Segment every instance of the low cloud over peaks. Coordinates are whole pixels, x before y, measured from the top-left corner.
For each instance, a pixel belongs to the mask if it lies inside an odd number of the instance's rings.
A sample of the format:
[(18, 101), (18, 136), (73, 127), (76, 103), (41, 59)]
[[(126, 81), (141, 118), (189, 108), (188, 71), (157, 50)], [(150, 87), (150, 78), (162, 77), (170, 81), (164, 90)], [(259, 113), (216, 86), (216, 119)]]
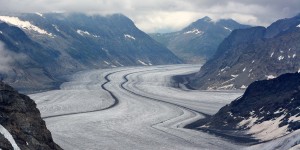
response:
[(0, 0), (0, 10), (7, 12), (68, 12), (74, 12), (95, 13), (104, 14), (121, 13), (131, 18), (139, 28), (147, 32), (166, 32), (179, 30), (194, 21), (205, 16), (208, 16), (214, 19), (227, 18), (231, 18), (245, 24), (266, 26), (278, 19), (287, 17), (291, 17), (299, 13), (300, 4), (300, 0), (290, 0), (286, 1), (280, 0), (242, 0), (244, 1), (236, 0), (197, 0), (199, 1), (191, 0), (153, 0), (149, 1), (133, 0), (52, 0), (12, 0), (8, 1)]
[(4, 44), (1, 41), (0, 44), (0, 73), (9, 73), (7, 72), (11, 71), (12, 65), (14, 65), (14, 63), (18, 60), (23, 59), (21, 60), (25, 59), (25, 55), (21, 54), (18, 54), (10, 51), (6, 49)]

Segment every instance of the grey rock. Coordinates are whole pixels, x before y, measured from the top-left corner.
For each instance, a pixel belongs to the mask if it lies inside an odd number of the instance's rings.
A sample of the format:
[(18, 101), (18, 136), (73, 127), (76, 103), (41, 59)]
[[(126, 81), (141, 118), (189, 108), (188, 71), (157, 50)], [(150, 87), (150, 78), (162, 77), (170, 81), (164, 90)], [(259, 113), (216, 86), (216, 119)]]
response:
[[(39, 111), (36, 107), (35, 102), (25, 95), (20, 94), (11, 87), (1, 82), (0, 83), (0, 123), (13, 137), (20, 149), (25, 150), (39, 149), (52, 150), (59, 150), (61, 149), (58, 145), (54, 143), (50, 131), (46, 128), (46, 124), (42, 119)], [(0, 136), (0, 149), (11, 149), (11, 144), (2, 136)]]

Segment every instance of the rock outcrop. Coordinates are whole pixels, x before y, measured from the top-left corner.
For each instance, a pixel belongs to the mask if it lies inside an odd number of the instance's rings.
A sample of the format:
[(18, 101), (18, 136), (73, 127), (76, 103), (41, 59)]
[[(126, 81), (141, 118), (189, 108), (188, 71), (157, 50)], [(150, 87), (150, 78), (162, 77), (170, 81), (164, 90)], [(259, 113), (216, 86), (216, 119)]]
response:
[(300, 129), (300, 73), (289, 73), (280, 76), (277, 78), (270, 80), (257, 81), (251, 84), (246, 90), (243, 96), (235, 100), (222, 108), (203, 125), (199, 128), (215, 131), (218, 131), (249, 136), (261, 141), (268, 141), (288, 134)]
[(19, 93), (11, 87), (5, 84), (0, 81), (0, 123), (3, 127), (1, 131), (6, 129), (8, 131), (7, 134), (0, 134), (0, 149), (13, 149), (17, 146), (13, 146), (12, 142), (5, 138), (9, 133), (12, 137), (12, 139), (20, 149), (25, 150), (41, 149), (46, 150), (62, 150), (58, 145), (54, 143), (50, 131), (46, 127), (45, 121), (42, 120), (40, 113), (36, 106), (35, 102), (25, 95)]

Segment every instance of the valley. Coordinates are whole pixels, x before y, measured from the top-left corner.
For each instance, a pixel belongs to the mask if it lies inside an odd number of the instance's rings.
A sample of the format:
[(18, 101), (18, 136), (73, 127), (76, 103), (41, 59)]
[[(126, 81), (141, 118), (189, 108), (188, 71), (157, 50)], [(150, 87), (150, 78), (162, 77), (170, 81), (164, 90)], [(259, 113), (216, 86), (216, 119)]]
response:
[[(167, 150), (194, 150), (199, 149), (234, 150), (246, 149), (251, 150), (264, 149), (271, 150), (276, 149), (289, 150), (300, 149), (300, 27), (300, 15), (297, 9), (282, 16), (278, 10), (281, 3), (271, 2), (279, 6), (273, 8), (275, 13), (262, 13), (268, 5), (259, 3), (257, 13), (245, 13), (240, 10), (250, 10), (249, 4), (245, 3), (246, 9), (237, 2), (223, 2), (233, 8), (242, 8), (235, 13), (216, 11), (220, 9), (229, 10), (221, 4), (212, 2), (208, 13), (195, 2), (171, 3), (167, 1), (156, 5), (167, 6), (158, 10), (166, 10), (166, 14), (156, 10), (147, 13), (138, 11), (136, 8), (148, 9), (150, 1), (139, 7), (135, 6), (133, 0), (129, 4), (119, 1), (120, 7), (111, 1), (97, 2), (97, 9), (93, 10), (90, 6), (84, 6), (86, 10), (81, 10), (82, 5), (74, 1), (65, 4), (78, 4), (78, 10), (52, 9), (40, 11), (40, 5), (38, 10), (14, 11), (3, 9), (0, 14), (0, 150), (29, 150), (33, 149), (54, 150), (116, 149), (129, 150), (135, 149), (142, 150), (162, 149)], [(109, 3), (115, 10), (102, 9), (99, 5), (104, 6)], [(178, 11), (189, 6), (193, 6), (192, 12)]]
[(245, 146), (234, 143), (222, 138), (206, 133), (184, 128), (184, 126), (201, 118), (205, 115), (213, 115), (220, 108), (234, 99), (241, 96), (242, 92), (236, 91), (229, 92), (221, 91), (193, 91), (174, 88), (171, 78), (174, 75), (196, 72), (200, 66), (198, 65), (169, 65), (165, 66), (139, 67), (126, 67), (107, 69), (86, 71), (75, 74), (69, 81), (61, 85), (60, 90), (49, 91), (30, 95), (35, 101), (41, 112), (42, 116), (45, 120), (48, 128), (51, 132), (55, 142), (59, 144), (63, 149), (98, 149), (102, 147), (110, 149), (199, 149), (199, 147), (213, 149), (239, 149)]

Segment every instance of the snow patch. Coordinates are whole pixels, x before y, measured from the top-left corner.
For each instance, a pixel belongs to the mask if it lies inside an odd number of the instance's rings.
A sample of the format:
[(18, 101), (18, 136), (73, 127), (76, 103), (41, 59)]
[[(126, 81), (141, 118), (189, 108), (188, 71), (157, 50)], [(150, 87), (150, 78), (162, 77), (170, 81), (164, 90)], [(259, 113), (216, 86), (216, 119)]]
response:
[(255, 117), (252, 116), (247, 119), (243, 120), (242, 121), (238, 123), (238, 127), (245, 127), (249, 128), (253, 126), (254, 124), (258, 119), (259, 118)]
[(239, 88), (244, 89), (248, 88), (246, 87), (248, 86), (243, 85)]
[(79, 28), (76, 32), (82, 36), (86, 35), (96, 37), (96, 38), (100, 37), (100, 36), (92, 34), (87, 31), (79, 30)]
[(60, 32), (60, 31), (57, 25), (52, 24), (52, 25), (56, 30), (56, 31)]
[(246, 132), (249, 134), (253, 135), (255, 138), (263, 141), (270, 140), (286, 135), (288, 131), (288, 125), (284, 125), (286, 126), (279, 127), (279, 125), (284, 117), (286, 116), (282, 115), (274, 120), (265, 121), (261, 123), (252, 125), (248, 131)]
[(300, 29), (300, 24), (296, 27), (299, 27)]
[(277, 77), (273, 75), (269, 75), (265, 77), (267, 77), (267, 80), (273, 79)]
[(20, 150), (20, 149), (16, 143), (12, 136), (9, 132), (10, 131), (7, 131), (1, 124), (0, 127), (0, 132), (10, 143), (14, 149), (15, 150)]
[(39, 33), (40, 34), (44, 34), (50, 36), (52, 36), (52, 33), (48, 33), (48, 32), (32, 24), (28, 21), (23, 21), (21, 20), (17, 17), (1, 16), (0, 17), (0, 21), (6, 22), (7, 23), (18, 27), (26, 30), (31, 30)]
[(225, 68), (221, 69), (221, 72), (226, 71), (224, 70), (231, 68), (227, 66)]
[(139, 63), (146, 66), (149, 65), (144, 62), (140, 60), (138, 60)]
[(235, 85), (232, 84), (228, 84), (230, 85), (226, 85), (218, 88), (219, 89), (228, 89), (233, 87)]
[(255, 61), (254, 59), (252, 62), (252, 65)]
[(244, 73), (246, 70), (246, 66), (243, 70)]
[(284, 56), (279, 56), (278, 59), (279, 61), (284, 59)]
[(280, 150), (288, 150), (286, 149), (293, 150), (299, 150), (300, 134), (300, 130), (297, 130), (286, 136), (264, 143), (260, 143), (262, 144), (255, 145), (245, 148), (245, 150)]
[(0, 30), (0, 34), (3, 34), (2, 30), (1, 32)]
[(116, 63), (123, 67), (124, 65), (117, 61), (116, 62)]
[(83, 36), (85, 35), (89, 35), (91, 34), (87, 31), (77, 30), (76, 32), (81, 35)]
[(296, 54), (293, 54), (293, 58), (297, 57), (296, 56)]
[(103, 62), (106, 63), (108, 65), (110, 65), (110, 63), (106, 61)]
[(239, 76), (238, 74), (236, 75), (231, 75), (231, 77), (235, 78)]
[(285, 110), (281, 109), (283, 110), (280, 109), (275, 112), (273, 113), (276, 114), (281, 113)]
[(229, 28), (224, 26), (224, 29), (231, 31), (233, 30)]
[(45, 18), (42, 13), (40, 13), (36, 12), (35, 14), (43, 18)]
[(297, 145), (296, 145), (290, 148), (289, 150), (299, 150), (300, 148), (300, 144), (299, 144)]
[(209, 128), (211, 126), (207, 125), (202, 125), (201, 128)]
[(124, 34), (124, 37), (129, 39), (136, 40), (136, 38), (131, 35), (127, 34)]
[(196, 35), (200, 34), (200, 35), (204, 33), (204, 32), (198, 29), (194, 28), (194, 29), (186, 32), (183, 34), (196, 34)]
[(270, 56), (271, 57), (273, 57), (274, 53), (273, 51)]
[[(289, 122), (293, 122), (300, 121), (300, 116), (294, 115), (296, 116), (292, 116), (289, 118)], [(298, 115), (299, 115), (299, 114), (298, 113)]]

